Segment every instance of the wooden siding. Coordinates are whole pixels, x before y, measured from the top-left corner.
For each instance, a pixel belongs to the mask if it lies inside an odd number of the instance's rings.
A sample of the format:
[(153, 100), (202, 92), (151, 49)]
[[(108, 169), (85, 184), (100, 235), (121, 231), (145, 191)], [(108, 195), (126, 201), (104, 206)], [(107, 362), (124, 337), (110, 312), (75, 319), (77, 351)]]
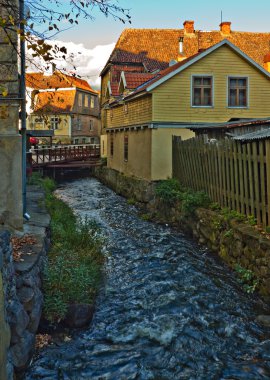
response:
[(202, 138), (197, 138), (184, 141), (180, 141), (178, 137), (174, 137), (173, 142), (173, 176), (179, 179), (180, 183), (197, 191), (202, 190), (206, 191), (212, 200), (219, 203), (223, 207), (227, 207), (237, 211), (248, 216), (252, 215), (256, 218), (258, 223), (263, 225), (264, 227), (270, 225), (270, 140), (264, 140), (243, 144), (229, 140), (225, 140), (217, 144), (205, 144)]
[(126, 113), (124, 109), (124, 104), (119, 105), (106, 110), (107, 114), (106, 119), (106, 124), (107, 128), (118, 127), (147, 123), (151, 122), (152, 118), (152, 97), (148, 95), (134, 100), (126, 103), (128, 108)]
[[(247, 118), (268, 117), (270, 108), (270, 80), (245, 60), (233, 51), (227, 46), (223, 46), (165, 82), (161, 85), (152, 91), (153, 95), (153, 121), (214, 122), (219, 122), (226, 121), (233, 117), (236, 118)], [(214, 83), (214, 92), (213, 94), (214, 104), (212, 108), (199, 108), (191, 107), (191, 83), (192, 75), (212, 75)], [(249, 107), (246, 109), (235, 109), (227, 107), (227, 80), (228, 76), (244, 76), (248, 77), (249, 85)]]

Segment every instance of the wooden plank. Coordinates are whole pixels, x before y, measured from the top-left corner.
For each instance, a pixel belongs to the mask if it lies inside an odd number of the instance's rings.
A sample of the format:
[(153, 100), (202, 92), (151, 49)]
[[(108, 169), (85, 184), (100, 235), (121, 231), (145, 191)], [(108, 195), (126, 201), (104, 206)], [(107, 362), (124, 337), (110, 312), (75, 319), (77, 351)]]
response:
[(254, 185), (255, 189), (254, 196), (255, 194), (254, 202), (256, 209), (256, 215), (254, 215), (256, 218), (258, 223), (261, 223), (260, 209), (259, 188), (259, 180), (258, 163), (257, 144), (258, 143), (254, 142), (252, 144), (253, 151), (253, 155), (254, 175)]
[(267, 189), (266, 187), (267, 192), (266, 195), (267, 203), (266, 207), (268, 216), (268, 227), (270, 224), (270, 140), (267, 140), (265, 141), (266, 145), (266, 173)]
[(247, 146), (247, 150), (248, 168), (249, 185), (250, 201), (250, 209), (251, 215), (255, 216), (254, 195), (254, 187), (253, 183), (254, 179), (252, 168), (253, 166), (253, 162), (251, 154), (251, 143), (248, 143)]
[(259, 141), (259, 154), (260, 174), (260, 181), (259, 185), (260, 187), (261, 201), (262, 221), (263, 227), (266, 227), (267, 223), (266, 207), (266, 203), (265, 182), (266, 181), (264, 168), (265, 160), (264, 151), (264, 147), (265, 141)]
[(224, 207), (226, 206), (226, 181), (225, 160), (225, 151), (224, 142), (222, 145), (222, 149), (220, 152), (220, 167), (219, 169), (221, 173), (222, 186), (221, 191), (222, 199), (221, 206)]
[(243, 215), (245, 212), (245, 208), (244, 189), (244, 184), (243, 165), (243, 158), (242, 147), (241, 143), (237, 143), (237, 147), (238, 163), (239, 182), (240, 189), (239, 200), (240, 211)]
[(243, 181), (243, 187), (244, 199), (244, 203), (247, 216), (251, 214), (250, 209), (250, 203), (249, 188), (248, 173), (249, 175), (248, 168), (247, 149), (247, 144), (243, 144), (242, 146), (243, 152)]
[(238, 156), (237, 145), (235, 141), (233, 141), (232, 145), (233, 149), (233, 153), (234, 171), (234, 185), (235, 203), (235, 209), (239, 212), (240, 212), (239, 193), (239, 181), (238, 162)]

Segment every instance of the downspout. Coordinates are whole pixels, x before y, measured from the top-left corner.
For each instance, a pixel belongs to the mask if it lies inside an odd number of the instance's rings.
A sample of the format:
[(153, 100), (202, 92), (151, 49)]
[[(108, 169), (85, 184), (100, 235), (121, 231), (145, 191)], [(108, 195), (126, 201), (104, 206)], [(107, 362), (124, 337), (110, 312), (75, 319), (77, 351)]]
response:
[(22, 188), (23, 210), (23, 217), (29, 221), (30, 216), (26, 211), (26, 105), (25, 82), (25, 41), (24, 37), (25, 35), (24, 12), (24, 0), (19, 0), (19, 7), (20, 29), (20, 87), (21, 109), (21, 125), (22, 147)]

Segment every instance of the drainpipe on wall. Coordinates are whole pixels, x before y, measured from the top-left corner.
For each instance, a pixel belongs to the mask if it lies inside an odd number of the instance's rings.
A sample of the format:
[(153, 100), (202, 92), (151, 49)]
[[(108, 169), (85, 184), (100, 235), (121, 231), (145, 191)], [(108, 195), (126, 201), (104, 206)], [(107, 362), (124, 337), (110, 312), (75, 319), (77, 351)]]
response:
[(20, 28), (20, 87), (21, 109), (21, 125), (22, 147), (22, 187), (23, 209), (23, 215), (28, 221), (29, 217), (26, 211), (26, 105), (25, 82), (25, 44), (24, 35), (25, 31), (24, 18), (24, 0), (19, 0), (19, 6)]

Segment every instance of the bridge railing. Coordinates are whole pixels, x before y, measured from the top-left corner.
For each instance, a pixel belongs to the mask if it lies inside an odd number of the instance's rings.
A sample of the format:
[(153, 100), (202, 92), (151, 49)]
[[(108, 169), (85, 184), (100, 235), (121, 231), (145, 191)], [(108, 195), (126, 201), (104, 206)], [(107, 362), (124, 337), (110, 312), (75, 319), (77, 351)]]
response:
[(32, 166), (41, 166), (46, 165), (52, 163), (58, 163), (69, 162), (79, 160), (87, 160), (96, 159), (100, 157), (100, 145), (87, 144), (89, 145), (62, 145), (54, 146), (43, 148), (38, 148), (32, 149), (29, 153), (30, 158), (28, 160)]

